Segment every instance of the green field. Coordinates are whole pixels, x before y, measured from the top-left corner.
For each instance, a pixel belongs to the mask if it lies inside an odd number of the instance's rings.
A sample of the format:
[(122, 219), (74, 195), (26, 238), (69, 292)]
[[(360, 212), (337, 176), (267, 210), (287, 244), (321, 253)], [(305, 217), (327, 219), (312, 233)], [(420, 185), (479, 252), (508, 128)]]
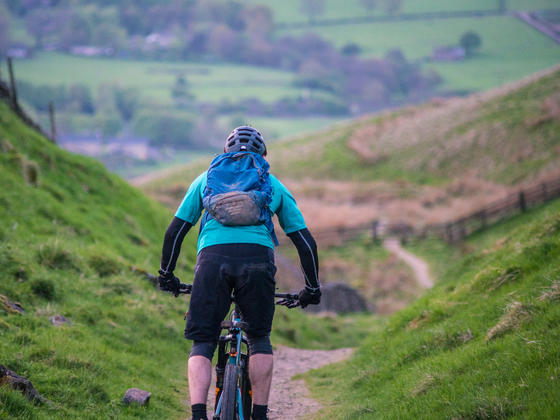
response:
[[(47, 52), (38, 54), (32, 59), (15, 61), (17, 79), (38, 84), (69, 86), (78, 83), (87, 84), (95, 96), (100, 85), (106, 84), (139, 89), (147, 104), (154, 106), (172, 105), (171, 89), (178, 74), (184, 74), (197, 101), (206, 102), (215, 102), (239, 98), (256, 97), (264, 101), (272, 101), (285, 96), (300, 95), (300, 89), (291, 87), (293, 75), (288, 72), (249, 66), (226, 64), (202, 64), (179, 62), (145, 61), (79, 57), (64, 54)], [(5, 64), (1, 70), (5, 71)]]
[(420, 243), (413, 248), (434, 263), (434, 271), (442, 273), (435, 288), (406, 309), (391, 317), (385, 330), (367, 337), (349, 362), (322, 368), (305, 375), (314, 397), (324, 402), (325, 408), (313, 417), (319, 419), (328, 418), (350, 420), (385, 418), (476, 419), (551, 419), (560, 417), (560, 344), (560, 201), (557, 200), (533, 212), (512, 219), (469, 239), (461, 251), (439, 243)]
[[(404, 0), (401, 10), (402, 13), (413, 13), (459, 11), (486, 10), (497, 9), (498, 0), (493, 1), (483, 0)], [(305, 22), (307, 18), (301, 11), (301, 0), (253, 0), (250, 2), (264, 4), (272, 8), (276, 22), (283, 23)], [(364, 16), (367, 13), (359, 0), (340, 1), (336, 0), (327, 0), (324, 14), (317, 17), (318, 22), (322, 19), (340, 19)], [(557, 0), (507, 0), (507, 7), (511, 10), (530, 10), (558, 8)], [(381, 8), (377, 7), (373, 12), (374, 15), (386, 14)]]
[[(511, 17), (489, 17), (474, 19), (466, 18), (422, 21), (327, 26), (313, 28), (313, 31), (328, 39), (339, 47), (352, 42), (362, 46), (364, 56), (380, 57), (393, 48), (401, 49), (408, 59), (423, 59), (431, 56), (434, 47), (458, 44), (461, 35), (470, 29), (479, 34), (482, 40), (482, 46), (474, 58), (459, 62), (433, 63), (426, 65), (440, 73), (444, 81), (442, 88), (461, 91), (475, 91), (487, 89), (522, 77), (560, 62), (560, 47), (552, 40), (522, 22)], [(301, 34), (307, 30), (285, 30), (280, 33)]]

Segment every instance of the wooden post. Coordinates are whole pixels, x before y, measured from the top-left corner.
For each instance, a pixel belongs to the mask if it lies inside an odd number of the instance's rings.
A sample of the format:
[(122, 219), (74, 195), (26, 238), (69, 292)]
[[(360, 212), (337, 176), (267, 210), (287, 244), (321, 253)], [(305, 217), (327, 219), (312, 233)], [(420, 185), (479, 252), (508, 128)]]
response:
[(486, 228), (487, 224), (487, 216), (486, 209), (482, 209), (479, 214), (481, 222), (481, 226), (482, 228)]
[(378, 240), (378, 234), (377, 229), (378, 231), (378, 226), (379, 222), (376, 220), (372, 222), (372, 238), (373, 242), (377, 242)]
[(506, 0), (498, 0), (499, 6), (499, 11), (503, 13), (506, 12)]
[(50, 130), (51, 135), (51, 139), (55, 144), (56, 142), (56, 132), (55, 117), (55, 113), (53, 101), (49, 102), (49, 110), (50, 124), (51, 132)]
[(519, 208), (520, 208), (522, 212), (526, 212), (527, 208), (525, 196), (525, 193), (522, 191), (520, 191), (519, 196)]
[(7, 59), (8, 67), (10, 82), (10, 94), (12, 102), (12, 105), (17, 108), (18, 108), (17, 91), (15, 83), (15, 79), (13, 70), (12, 61), (12, 60), (9, 56)]
[(453, 235), (452, 224), (450, 223), (449, 223), (446, 225), (445, 232), (446, 241), (449, 243), (453, 243)]

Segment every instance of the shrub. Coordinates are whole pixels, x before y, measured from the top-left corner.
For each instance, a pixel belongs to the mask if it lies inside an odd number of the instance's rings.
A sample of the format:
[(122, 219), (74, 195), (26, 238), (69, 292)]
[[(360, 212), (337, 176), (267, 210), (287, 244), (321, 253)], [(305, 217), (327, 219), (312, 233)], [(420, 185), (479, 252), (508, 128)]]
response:
[(54, 243), (42, 244), (39, 250), (38, 259), (40, 264), (49, 268), (56, 269), (70, 269), (76, 267), (74, 257), (71, 252), (60, 247), (56, 240)]
[(96, 271), (100, 277), (105, 277), (119, 273), (120, 269), (120, 264), (109, 257), (105, 255), (101, 254), (93, 254), (89, 259), (89, 263), (90, 267)]
[(50, 300), (54, 300), (56, 296), (56, 292), (54, 283), (50, 280), (46, 279), (37, 279), (32, 281), (31, 286), (32, 291), (35, 295), (50, 301)]

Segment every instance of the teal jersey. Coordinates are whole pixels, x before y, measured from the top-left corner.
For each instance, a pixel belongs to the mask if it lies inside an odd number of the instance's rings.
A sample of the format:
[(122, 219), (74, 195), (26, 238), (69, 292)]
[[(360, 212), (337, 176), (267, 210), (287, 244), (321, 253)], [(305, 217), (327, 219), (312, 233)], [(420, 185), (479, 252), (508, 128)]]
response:
[[(241, 226), (225, 226), (212, 218), (207, 221), (199, 234), (198, 243), (198, 253), (204, 248), (213, 245), (235, 243), (251, 243), (263, 245), (272, 248), (274, 247), (270, 232), (265, 225)], [(274, 175), (269, 174), (272, 187), (272, 199), (269, 208), (278, 218), (279, 223), (283, 230), (287, 234), (306, 228), (306, 224), (293, 196), (289, 191)], [(204, 209), (202, 200), (207, 181), (207, 172), (204, 172), (195, 179), (189, 188), (175, 215), (178, 218), (195, 225), (199, 220)]]

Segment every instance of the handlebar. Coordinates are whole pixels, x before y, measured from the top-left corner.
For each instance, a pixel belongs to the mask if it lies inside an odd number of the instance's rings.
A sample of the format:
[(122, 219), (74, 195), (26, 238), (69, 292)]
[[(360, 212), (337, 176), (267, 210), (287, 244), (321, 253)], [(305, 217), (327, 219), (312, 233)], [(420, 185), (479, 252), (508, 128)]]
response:
[[(274, 298), (278, 298), (281, 300), (276, 301), (276, 304), (286, 306), (292, 308), (299, 306), (299, 294), (281, 293), (276, 293)], [(179, 288), (176, 294), (190, 294), (192, 291), (192, 284), (180, 283)]]

